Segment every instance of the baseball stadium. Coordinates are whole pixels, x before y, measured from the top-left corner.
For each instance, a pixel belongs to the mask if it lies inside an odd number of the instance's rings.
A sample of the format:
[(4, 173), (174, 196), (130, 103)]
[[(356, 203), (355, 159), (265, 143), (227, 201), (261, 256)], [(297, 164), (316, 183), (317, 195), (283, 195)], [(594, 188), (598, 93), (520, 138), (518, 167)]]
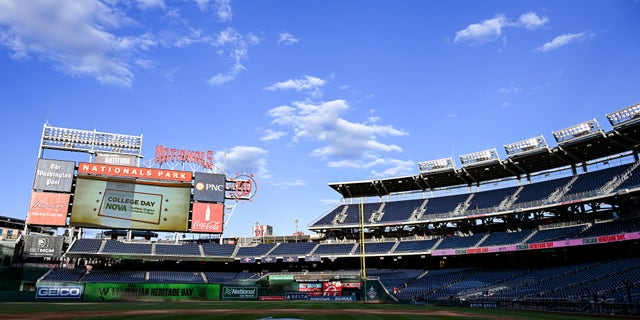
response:
[[(367, 316), (376, 319), (538, 319), (600, 317), (631, 317), (640, 315), (640, 164), (640, 104), (635, 104), (582, 123), (550, 133), (553, 143), (543, 135), (504, 144), (505, 159), (501, 159), (497, 148), (418, 163), (417, 174), (374, 180), (327, 182), (343, 201), (307, 225), (311, 234), (273, 235), (270, 225), (255, 225), (253, 237), (224, 237), (224, 226), (239, 201), (251, 200), (259, 188), (252, 175), (228, 176), (213, 163), (211, 152), (179, 149), (157, 145), (155, 156), (143, 163), (142, 136), (43, 126), (29, 209), (24, 220), (0, 216), (1, 246), (0, 300), (7, 319), (111, 318), (115, 316), (171, 319), (186, 316), (216, 318), (356, 319)], [(610, 131), (602, 128), (598, 120), (610, 123)], [(87, 161), (75, 161), (79, 154)]]

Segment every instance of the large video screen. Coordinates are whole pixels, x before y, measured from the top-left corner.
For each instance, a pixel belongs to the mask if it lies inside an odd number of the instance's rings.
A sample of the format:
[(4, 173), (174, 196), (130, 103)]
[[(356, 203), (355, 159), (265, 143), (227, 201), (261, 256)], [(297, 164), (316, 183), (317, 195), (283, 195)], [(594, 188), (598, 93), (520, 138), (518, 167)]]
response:
[(87, 176), (78, 176), (76, 186), (71, 213), (70, 225), (80, 227), (133, 229), (163, 231), (187, 231), (191, 187), (190, 183), (168, 182), (157, 182)]

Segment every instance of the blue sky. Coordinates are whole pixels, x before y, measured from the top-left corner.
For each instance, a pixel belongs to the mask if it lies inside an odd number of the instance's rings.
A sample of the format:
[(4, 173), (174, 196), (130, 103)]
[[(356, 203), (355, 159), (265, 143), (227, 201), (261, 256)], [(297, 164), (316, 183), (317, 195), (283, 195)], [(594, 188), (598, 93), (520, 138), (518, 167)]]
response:
[[(640, 101), (640, 0), (590, 1), (244, 1), (212, 0), (66, 1), (0, 0), (0, 124), (3, 176), (0, 215), (26, 219), (42, 128), (46, 121), (51, 126), (143, 136), (143, 161), (153, 159), (156, 145), (194, 150), (211, 149), (229, 176), (244, 172), (254, 174), (260, 188), (254, 201), (237, 204), (224, 236), (248, 236), (255, 222), (272, 225), (276, 235), (293, 233), (298, 219), (298, 229), (308, 234), (307, 225), (330, 210), (341, 198), (327, 183), (418, 174), (417, 162), (452, 157), (459, 168), (459, 155), (495, 148), (504, 160), (503, 145), (543, 134), (550, 146), (556, 145), (551, 133), (595, 118), (606, 131), (611, 129), (604, 115)], [(64, 159), (70, 155), (45, 152), (44, 157)], [(81, 154), (71, 158), (86, 161), (89, 155)]]

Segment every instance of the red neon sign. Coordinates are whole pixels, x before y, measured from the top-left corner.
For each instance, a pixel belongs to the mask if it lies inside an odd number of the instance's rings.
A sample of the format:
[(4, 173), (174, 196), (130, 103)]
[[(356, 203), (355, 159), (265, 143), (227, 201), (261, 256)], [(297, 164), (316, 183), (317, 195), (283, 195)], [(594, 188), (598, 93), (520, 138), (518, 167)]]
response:
[(187, 162), (197, 164), (207, 169), (213, 169), (213, 151), (197, 151), (182, 149), (168, 148), (161, 145), (156, 146), (155, 160), (156, 164), (161, 164), (172, 161), (183, 162)]

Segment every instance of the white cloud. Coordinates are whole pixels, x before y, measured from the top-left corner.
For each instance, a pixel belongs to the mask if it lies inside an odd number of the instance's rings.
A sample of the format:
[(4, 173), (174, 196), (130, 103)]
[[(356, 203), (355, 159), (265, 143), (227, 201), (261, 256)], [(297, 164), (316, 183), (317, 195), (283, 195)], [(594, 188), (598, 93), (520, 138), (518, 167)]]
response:
[(198, 6), (200, 10), (204, 11), (205, 10), (209, 7), (209, 0), (194, 0)]
[(303, 79), (290, 79), (282, 82), (278, 82), (266, 88), (266, 90), (274, 91), (279, 90), (285, 90), (306, 91), (311, 92), (314, 96), (318, 96), (320, 88), (326, 84), (325, 80), (315, 77), (306, 75)]
[(511, 85), (507, 86), (509, 87), (504, 87), (497, 89), (498, 93), (503, 94), (514, 94), (521, 93), (522, 91), (522, 89), (518, 87)]
[(251, 43), (253, 43), (254, 38), (253, 34), (248, 36), (250, 42), (245, 41), (244, 37), (232, 28), (226, 28), (218, 33), (218, 35), (212, 39), (211, 44), (214, 46), (219, 47), (218, 54), (222, 55), (226, 54), (231, 61), (231, 65), (228, 71), (216, 74), (207, 81), (208, 84), (215, 86), (234, 80), (237, 75), (246, 69), (242, 63), (248, 58), (248, 48)]
[(230, 5), (231, 0), (216, 0), (216, 3), (218, 7), (216, 12), (221, 22), (224, 22), (231, 21), (233, 15), (232, 14), (231, 3)]
[(265, 141), (279, 140), (282, 137), (286, 135), (286, 132), (280, 131), (276, 131), (268, 129), (266, 130), (265, 131), (265, 135), (263, 135), (260, 139), (260, 140)]
[[(464, 29), (457, 31), (454, 39), (454, 43), (468, 43), (471, 45), (479, 45), (500, 39), (503, 34), (503, 30), (507, 28), (524, 28), (530, 30), (535, 30), (548, 23), (550, 18), (546, 17), (541, 17), (533, 12), (528, 12), (520, 16), (517, 22), (512, 22), (502, 14), (496, 14), (493, 18), (485, 20), (479, 23), (475, 23), (471, 24)], [(506, 37), (502, 37), (503, 45), (506, 45)]]
[(318, 142), (325, 145), (312, 151), (311, 156), (327, 161), (329, 166), (336, 167), (352, 167), (363, 168), (362, 163), (371, 163), (378, 160), (382, 154), (394, 152), (401, 152), (402, 148), (394, 144), (389, 144), (379, 141), (379, 137), (404, 136), (406, 133), (391, 126), (351, 122), (341, 117), (350, 108), (345, 100), (334, 100), (316, 104), (301, 102), (294, 102), (292, 106), (281, 106), (269, 110), (269, 116), (273, 118), (271, 123), (292, 128), (292, 141), (297, 143), (303, 140)]
[(279, 187), (287, 188), (288, 187), (293, 187), (306, 186), (308, 182), (302, 179), (293, 179), (291, 180), (278, 182), (274, 182), (273, 185)]
[(525, 28), (530, 30), (534, 30), (548, 23), (550, 18), (546, 17), (539, 17), (536, 13), (530, 12), (527, 13), (523, 14), (519, 17), (519, 22), (521, 26)]
[(207, 80), (207, 83), (212, 86), (217, 86), (231, 81), (235, 79), (235, 75), (222, 73), (218, 73)]
[(223, 164), (225, 173), (230, 177), (233, 177), (237, 174), (253, 174), (256, 179), (269, 179), (271, 176), (267, 168), (266, 156), (268, 152), (265, 150), (257, 147), (247, 146), (237, 146), (227, 150), (216, 153), (214, 157), (216, 162)]
[(292, 35), (293, 34), (288, 33), (284, 32), (286, 33), (280, 33), (279, 35), (278, 44), (281, 44), (290, 45), (298, 42), (299, 40)]
[(372, 176), (381, 178), (384, 177), (395, 177), (407, 175), (415, 173), (417, 171), (417, 167), (416, 163), (410, 160), (406, 161), (394, 159), (386, 159), (382, 162), (387, 166), (389, 166), (387, 169), (381, 172), (374, 170), (371, 171)]
[(539, 52), (546, 53), (552, 51), (569, 44), (578, 41), (585, 39), (588, 35), (582, 32), (583, 33), (574, 33), (564, 34), (556, 37), (551, 41), (544, 44), (535, 50)]
[(164, 9), (166, 8), (165, 4), (163, 0), (137, 0), (138, 4), (138, 8), (142, 10), (154, 9), (155, 8), (160, 9)]
[(71, 75), (92, 77), (104, 84), (112, 84), (122, 86), (131, 86), (134, 77), (129, 56), (139, 50), (144, 50), (157, 44), (149, 34), (134, 36), (120, 36), (110, 31), (130, 24), (131, 20), (118, 10), (96, 0), (83, 0), (79, 1), (0, 1), (0, 43), (12, 50), (12, 57), (18, 59), (29, 59), (32, 55), (44, 60), (53, 62), (58, 70)]
[(496, 15), (494, 18), (486, 20), (480, 23), (475, 23), (470, 25), (466, 28), (457, 32), (453, 42), (468, 42), (472, 44), (480, 44), (498, 39), (502, 33), (503, 28), (508, 25), (508, 22), (504, 15)]

